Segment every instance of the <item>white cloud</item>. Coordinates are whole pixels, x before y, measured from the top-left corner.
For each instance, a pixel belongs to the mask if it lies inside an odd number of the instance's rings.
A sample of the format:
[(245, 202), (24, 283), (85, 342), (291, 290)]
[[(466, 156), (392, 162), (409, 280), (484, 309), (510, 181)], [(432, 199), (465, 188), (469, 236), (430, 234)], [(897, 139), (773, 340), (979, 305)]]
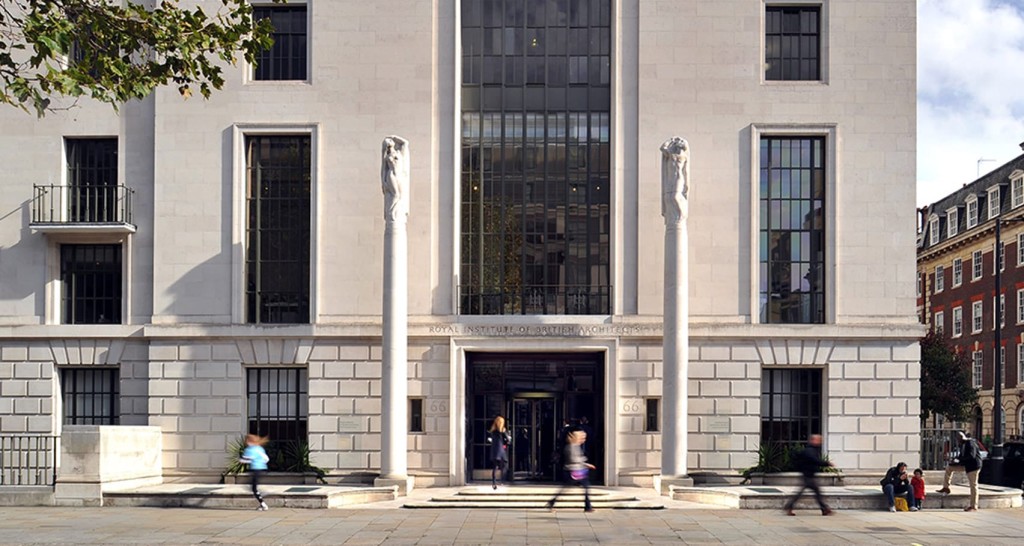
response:
[(1021, 154), (1018, 144), (1024, 140), (1024, 5), (990, 0), (918, 0), (918, 177), (917, 200), (919, 205), (930, 204), (977, 178), (979, 159), (994, 159), (979, 164), (983, 174)]

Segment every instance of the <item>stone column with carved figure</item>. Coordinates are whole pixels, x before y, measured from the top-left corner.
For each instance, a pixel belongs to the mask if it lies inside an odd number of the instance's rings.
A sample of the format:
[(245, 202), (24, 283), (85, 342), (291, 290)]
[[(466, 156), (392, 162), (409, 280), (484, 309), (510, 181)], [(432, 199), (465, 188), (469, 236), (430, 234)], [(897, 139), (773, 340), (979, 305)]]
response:
[(688, 243), (687, 224), (690, 181), (690, 151), (687, 141), (679, 137), (672, 137), (661, 145), (662, 214), (665, 221), (664, 315), (663, 342), (663, 418), (661, 475), (659, 488), (666, 494), (669, 485), (692, 485), (692, 480), (687, 477), (687, 439), (688, 311)]
[(385, 220), (383, 288), (382, 375), (381, 473), (374, 483), (379, 486), (397, 486), (401, 495), (412, 489), (413, 479), (408, 475), (407, 460), (407, 403), (408, 281), (407, 222), (409, 207), (409, 190), (410, 162), (408, 141), (397, 136), (387, 136), (382, 142), (381, 180), (384, 197), (384, 216)]

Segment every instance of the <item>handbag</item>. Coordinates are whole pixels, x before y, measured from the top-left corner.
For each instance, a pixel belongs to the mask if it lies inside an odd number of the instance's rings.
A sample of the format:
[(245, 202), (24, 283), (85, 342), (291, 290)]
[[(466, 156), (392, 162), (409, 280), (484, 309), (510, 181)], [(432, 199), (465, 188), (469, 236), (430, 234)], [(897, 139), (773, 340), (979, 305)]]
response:
[(902, 497), (898, 497), (894, 499), (894, 505), (897, 511), (901, 511), (905, 512), (910, 510), (906, 499)]

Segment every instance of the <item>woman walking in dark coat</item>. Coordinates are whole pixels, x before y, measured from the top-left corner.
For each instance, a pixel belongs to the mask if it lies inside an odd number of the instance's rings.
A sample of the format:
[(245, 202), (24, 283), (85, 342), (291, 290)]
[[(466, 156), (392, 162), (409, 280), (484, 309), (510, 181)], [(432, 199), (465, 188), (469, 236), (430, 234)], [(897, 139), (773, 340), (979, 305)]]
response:
[(505, 427), (505, 419), (500, 415), (496, 416), (488, 432), (488, 442), (490, 445), (490, 457), (492, 464), (492, 488), (497, 490), (497, 474), (500, 469), (501, 475), (501, 481), (505, 481), (505, 470), (508, 464), (508, 447), (512, 441), (509, 433)]
[(817, 434), (812, 434), (809, 438), (804, 450), (797, 455), (796, 462), (797, 469), (801, 472), (802, 480), (802, 485), (795, 495), (789, 499), (784, 508), (785, 512), (791, 516), (795, 515), (793, 508), (806, 489), (811, 489), (823, 515), (831, 515), (833, 512), (825, 502), (815, 478), (817, 471), (824, 466), (832, 466), (830, 462), (823, 459), (821, 453), (822, 436)]

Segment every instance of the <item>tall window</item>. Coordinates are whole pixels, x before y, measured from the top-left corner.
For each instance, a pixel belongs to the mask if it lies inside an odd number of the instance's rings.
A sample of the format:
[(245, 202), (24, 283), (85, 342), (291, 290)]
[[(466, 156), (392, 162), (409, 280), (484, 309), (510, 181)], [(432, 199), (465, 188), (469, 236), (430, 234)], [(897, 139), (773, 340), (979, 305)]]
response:
[(937, 266), (935, 269), (934, 285), (934, 289), (933, 293), (941, 293), (944, 289), (944, 266)]
[(930, 244), (934, 245), (938, 243), (940, 239), (939, 224), (939, 219), (936, 215), (930, 218), (929, 225), (929, 236)]
[(962, 335), (963, 329), (963, 316), (962, 307), (957, 307), (953, 308), (952, 315), (952, 337), (958, 337)]
[(944, 312), (940, 311), (935, 313), (934, 314), (934, 321), (933, 328), (933, 332), (940, 335), (944, 333)]
[(1000, 242), (1000, 246), (997, 253), (994, 249), (994, 267), (998, 268), (1000, 272), (1004, 271), (1005, 267), (1005, 243)]
[(121, 324), (122, 294), (122, 248), (120, 244), (65, 244), (60, 246), (61, 323), (66, 324)]
[(246, 140), (247, 176), (246, 281), (246, 313), (248, 323), (309, 323), (310, 293), (311, 138), (307, 135), (273, 135), (269, 136), (248, 136)]
[[(1018, 343), (1016, 347), (1017, 347), (1017, 381), (1018, 385), (1024, 384), (1024, 343)], [(1024, 430), (1024, 423), (1022, 423), (1022, 430)]]
[(1024, 265), (1024, 232), (1017, 234), (1017, 265), (1019, 266)]
[(955, 258), (953, 262), (952, 277), (952, 283), (953, 287), (961, 286), (962, 282), (963, 275), (962, 258)]
[(967, 198), (966, 203), (967, 215), (966, 224), (968, 229), (975, 227), (978, 223), (979, 216), (978, 211), (978, 202), (977, 197), (972, 195)]
[(983, 327), (983, 301), (974, 301), (972, 304), (972, 333), (978, 333), (982, 331)]
[(63, 424), (68, 425), (119, 425), (119, 370), (115, 368), (91, 368), (60, 368), (60, 374), (63, 415)]
[(272, 462), (275, 461), (275, 454), (280, 452), (280, 459), (287, 464), (301, 454), (296, 452), (296, 448), (308, 441), (308, 374), (306, 368), (247, 368), (247, 401), (248, 433), (269, 436), (271, 443), (267, 450)]
[(763, 137), (760, 143), (760, 314), (762, 323), (825, 323), (824, 269), (825, 263), (825, 139), (818, 137)]
[(982, 251), (978, 250), (973, 252), (972, 257), (972, 281), (978, 280), (982, 278), (983, 272)]
[(1017, 289), (1017, 324), (1024, 323), (1024, 289)]
[(1024, 204), (1024, 176), (1019, 176), (1011, 179), (1011, 204), (1012, 208), (1016, 208)]
[(67, 201), (68, 220), (72, 222), (112, 222), (117, 220), (117, 195), (118, 173), (117, 138), (68, 138), (65, 142), (68, 192)]
[(958, 234), (958, 209), (955, 207), (947, 210), (947, 237), (952, 237)]
[(820, 80), (820, 52), (820, 8), (816, 6), (767, 6), (766, 10), (765, 29), (765, 80)]
[(972, 354), (972, 386), (979, 389), (982, 385), (983, 361), (983, 351), (974, 351)]
[(822, 392), (822, 369), (778, 369), (768, 368), (762, 370), (761, 415), (761, 446), (772, 443), (793, 446), (799, 445), (806, 441), (810, 434), (820, 434), (822, 430), (823, 409)]
[(274, 44), (270, 48), (259, 53), (254, 75), (254, 80), (306, 80), (308, 51), (307, 34), (307, 6), (254, 6), (254, 20), (270, 19), (271, 23), (274, 28), (273, 35)]
[(559, 2), (509, 0), (502, 2), (462, 2), (462, 134), (460, 312), (464, 314), (610, 314), (610, 120), (611, 0)]

